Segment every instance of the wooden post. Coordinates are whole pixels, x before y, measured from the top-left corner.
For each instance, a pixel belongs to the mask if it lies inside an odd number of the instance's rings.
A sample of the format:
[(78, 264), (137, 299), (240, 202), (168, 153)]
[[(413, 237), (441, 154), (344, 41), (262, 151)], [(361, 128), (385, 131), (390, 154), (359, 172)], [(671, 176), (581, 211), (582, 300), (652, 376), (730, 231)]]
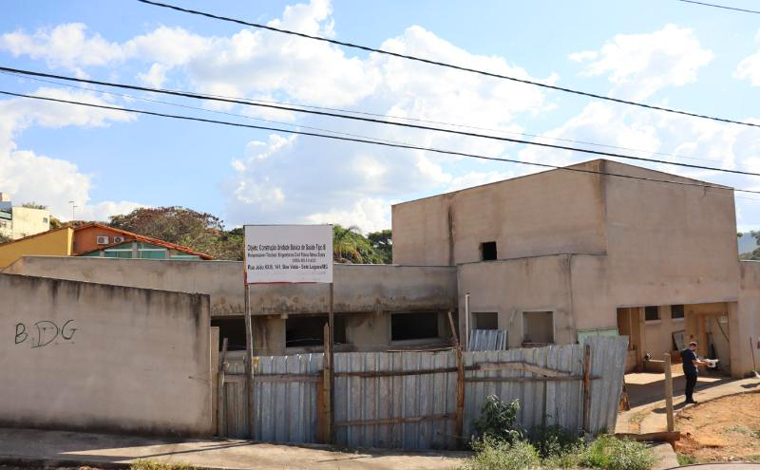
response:
[(226, 414), (225, 376), (229, 365), (226, 361), (226, 357), (228, 345), (228, 339), (225, 337), (223, 341), (222, 351), (220, 355), (217, 382), (217, 436), (224, 437), (227, 435)]
[(465, 389), (465, 370), (463, 356), (463, 352), (461, 346), (457, 343), (456, 352), (456, 357), (458, 369), (457, 376), (457, 405), (455, 419), (455, 435), (460, 439), (456, 446), (458, 447), (465, 441), (463, 428), (464, 424)]
[(671, 360), (671, 356), (668, 352), (664, 354), (665, 378), (665, 395), (667, 419), (667, 432), (674, 432), (674, 420), (673, 397), (673, 389)]
[(459, 347), (459, 342), (455, 324), (454, 324), (451, 310), (450, 309), (447, 313), (448, 320), (452, 335), (452, 342), (454, 347), (457, 348)]
[(246, 374), (246, 420), (248, 427), (248, 432), (249, 438), (253, 439), (254, 429), (254, 423), (253, 376), (253, 351), (252, 322), (250, 309), (249, 288), (246, 280), (244, 287), (245, 328), (246, 340), (246, 355), (244, 363)]
[(583, 369), (583, 396), (584, 400), (583, 405), (583, 428), (584, 432), (588, 433), (590, 429), (590, 411), (591, 400), (590, 389), (591, 367), (591, 346), (587, 344), (585, 346)]
[(334, 416), (332, 410), (333, 401), (332, 400), (332, 380), (335, 378), (332, 370), (332, 339), (330, 333), (330, 325), (325, 323), (324, 330), (324, 348), (323, 371), (323, 410), (324, 434), (323, 439), (329, 444), (333, 444), (333, 428)]

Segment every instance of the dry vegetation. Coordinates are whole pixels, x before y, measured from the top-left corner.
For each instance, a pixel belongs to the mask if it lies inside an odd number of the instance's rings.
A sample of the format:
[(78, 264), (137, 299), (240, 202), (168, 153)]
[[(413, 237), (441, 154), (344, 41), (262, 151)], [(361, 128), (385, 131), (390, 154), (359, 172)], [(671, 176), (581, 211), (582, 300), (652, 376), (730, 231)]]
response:
[(698, 462), (737, 461), (760, 461), (760, 393), (750, 393), (746, 394), (730, 396), (714, 400), (685, 410), (679, 414), (676, 423), (677, 428), (682, 434), (682, 439), (677, 443), (676, 451), (691, 461)]

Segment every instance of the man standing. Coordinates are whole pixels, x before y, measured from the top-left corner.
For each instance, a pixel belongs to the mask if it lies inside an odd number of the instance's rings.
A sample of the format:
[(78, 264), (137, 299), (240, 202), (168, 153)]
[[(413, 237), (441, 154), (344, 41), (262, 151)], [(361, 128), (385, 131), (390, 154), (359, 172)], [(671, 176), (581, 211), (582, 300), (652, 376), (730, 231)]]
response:
[(697, 382), (698, 372), (698, 366), (706, 364), (706, 363), (698, 359), (696, 354), (697, 344), (696, 342), (690, 342), (688, 347), (681, 351), (682, 364), (686, 380), (685, 393), (685, 404), (697, 404), (697, 402), (693, 400), (693, 394)]

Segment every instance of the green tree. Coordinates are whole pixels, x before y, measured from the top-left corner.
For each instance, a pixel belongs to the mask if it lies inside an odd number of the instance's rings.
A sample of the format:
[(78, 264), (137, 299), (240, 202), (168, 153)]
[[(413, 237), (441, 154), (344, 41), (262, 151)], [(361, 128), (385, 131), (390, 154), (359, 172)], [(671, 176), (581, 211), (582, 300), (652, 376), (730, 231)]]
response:
[(177, 206), (153, 208), (138, 208), (128, 214), (123, 215), (111, 216), (109, 226), (116, 228), (133, 232), (188, 247), (196, 251), (206, 253), (217, 259), (243, 260), (243, 244), (242, 229), (234, 229), (228, 232), (224, 230), (223, 222), (220, 218), (208, 213), (203, 213)]
[(370, 233), (366, 236), (375, 250), (381, 257), (383, 264), (392, 264), (392, 232), (389, 228), (384, 230)]
[(335, 262), (342, 263), (369, 264), (384, 264), (382, 256), (375, 249), (370, 241), (360, 233), (356, 226), (345, 228), (338, 224), (333, 226), (333, 257)]
[(38, 204), (37, 203), (33, 201), (34, 202), (30, 202), (22, 204), (22, 207), (26, 208), (35, 209), (45, 210), (49, 208), (48, 207), (44, 205)]

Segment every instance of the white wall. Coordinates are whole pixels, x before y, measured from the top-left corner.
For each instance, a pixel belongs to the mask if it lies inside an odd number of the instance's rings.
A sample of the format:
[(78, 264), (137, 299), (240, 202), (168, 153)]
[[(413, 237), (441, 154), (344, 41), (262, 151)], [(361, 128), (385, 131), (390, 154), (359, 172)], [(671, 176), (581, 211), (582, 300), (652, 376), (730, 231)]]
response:
[(195, 436), (212, 434), (208, 296), (112, 286), (17, 275), (0, 274), (0, 377), (0, 426), (56, 428), (125, 433)]

